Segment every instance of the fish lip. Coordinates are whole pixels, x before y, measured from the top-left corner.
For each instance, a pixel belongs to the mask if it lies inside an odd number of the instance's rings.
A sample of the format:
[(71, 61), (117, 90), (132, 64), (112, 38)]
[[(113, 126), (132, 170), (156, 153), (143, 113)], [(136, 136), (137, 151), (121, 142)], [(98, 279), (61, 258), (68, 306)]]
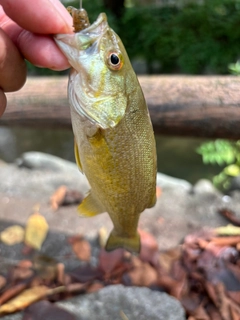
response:
[[(92, 42), (95, 42), (99, 37), (100, 36), (105, 33), (108, 27), (107, 17), (105, 13), (100, 13), (96, 21), (88, 27), (76, 33), (66, 34), (58, 34), (54, 35), (54, 38), (57, 43), (61, 42), (71, 46), (75, 48), (75, 43), (76, 35), (83, 35), (90, 38)], [(100, 28), (101, 24), (103, 26)]]
[(107, 21), (107, 17), (105, 13), (100, 13), (96, 21), (93, 23), (88, 27), (80, 31), (80, 33), (86, 34), (84, 33), (90, 33), (95, 29), (96, 29), (103, 23), (104, 23), (103, 28), (99, 31), (102, 32), (103, 32), (108, 25)]

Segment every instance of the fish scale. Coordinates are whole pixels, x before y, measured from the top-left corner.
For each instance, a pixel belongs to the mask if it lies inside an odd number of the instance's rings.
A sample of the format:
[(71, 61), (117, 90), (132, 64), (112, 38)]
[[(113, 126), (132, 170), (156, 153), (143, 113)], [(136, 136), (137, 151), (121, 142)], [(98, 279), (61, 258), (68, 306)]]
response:
[[(55, 39), (60, 48), (66, 56), (73, 68), (69, 81), (68, 92), (73, 130), (75, 138), (75, 152), (76, 160), (80, 169), (86, 176), (91, 187), (90, 191), (78, 208), (79, 213), (83, 216), (92, 216), (107, 211), (113, 223), (113, 228), (106, 245), (107, 251), (122, 247), (132, 252), (140, 252), (140, 240), (137, 227), (140, 214), (147, 208), (154, 206), (156, 199), (156, 175), (157, 171), (156, 148), (153, 130), (145, 100), (137, 78), (134, 72), (124, 47), (120, 39), (108, 25), (106, 15), (101, 13), (95, 23), (74, 34), (64, 35), (57, 35)], [(74, 16), (79, 16), (77, 11)]]

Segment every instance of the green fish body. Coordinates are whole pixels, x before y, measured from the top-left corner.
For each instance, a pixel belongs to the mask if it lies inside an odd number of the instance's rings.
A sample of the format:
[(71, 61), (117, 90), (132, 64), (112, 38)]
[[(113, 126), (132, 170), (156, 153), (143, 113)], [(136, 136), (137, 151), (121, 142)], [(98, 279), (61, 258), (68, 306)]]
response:
[(108, 251), (121, 247), (133, 252), (140, 252), (140, 242), (137, 227), (140, 214), (145, 209), (154, 206), (156, 199), (156, 149), (154, 135), (151, 122), (145, 100), (137, 78), (134, 72), (124, 47), (119, 37), (108, 25), (106, 16), (103, 12), (94, 23), (85, 29), (73, 34), (56, 36), (56, 42), (67, 57), (72, 67), (69, 80), (68, 94), (70, 103), (72, 124), (75, 138), (75, 157), (80, 170), (85, 174), (92, 189), (80, 205), (78, 209), (81, 215), (90, 217), (103, 212), (108, 212), (114, 226), (106, 245)]

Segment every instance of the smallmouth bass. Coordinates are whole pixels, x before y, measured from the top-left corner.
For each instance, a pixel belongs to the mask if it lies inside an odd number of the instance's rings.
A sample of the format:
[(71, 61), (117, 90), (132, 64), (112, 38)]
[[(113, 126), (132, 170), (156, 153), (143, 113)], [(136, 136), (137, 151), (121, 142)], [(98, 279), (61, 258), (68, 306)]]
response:
[(79, 10), (72, 8), (70, 10), (74, 19), (75, 33), (71, 34), (60, 34), (55, 36), (56, 42), (69, 61), (72, 67), (69, 78), (68, 91), (73, 131), (75, 138), (75, 158), (81, 172), (85, 174), (91, 187), (90, 191), (78, 208), (79, 213), (86, 217), (91, 217), (104, 212), (108, 212), (114, 226), (106, 244), (106, 250), (110, 251), (120, 247), (136, 253), (140, 252), (140, 240), (137, 227), (140, 214), (147, 208), (154, 207), (156, 200), (156, 175), (157, 171), (156, 158), (156, 148), (153, 130), (146, 103), (139, 83), (120, 38), (108, 25), (106, 13), (101, 13), (95, 22), (91, 26), (86, 17), (78, 23), (74, 18), (84, 9)]

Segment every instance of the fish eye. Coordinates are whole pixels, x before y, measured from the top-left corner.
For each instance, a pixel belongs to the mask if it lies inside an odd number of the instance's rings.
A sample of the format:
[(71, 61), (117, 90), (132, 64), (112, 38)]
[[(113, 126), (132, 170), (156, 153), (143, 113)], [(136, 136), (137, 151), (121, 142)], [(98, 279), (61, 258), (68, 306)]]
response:
[(121, 53), (117, 52), (111, 52), (108, 54), (107, 61), (108, 67), (112, 70), (120, 70), (123, 64), (123, 61)]

